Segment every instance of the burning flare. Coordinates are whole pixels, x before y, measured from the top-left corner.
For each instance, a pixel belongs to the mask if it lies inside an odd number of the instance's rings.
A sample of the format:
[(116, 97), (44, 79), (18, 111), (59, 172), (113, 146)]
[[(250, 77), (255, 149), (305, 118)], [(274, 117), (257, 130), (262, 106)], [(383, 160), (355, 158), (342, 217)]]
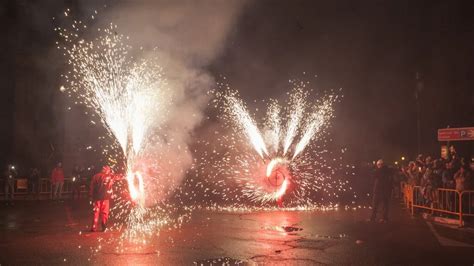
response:
[(144, 183), (142, 174), (138, 171), (134, 172), (129, 171), (127, 175), (127, 181), (129, 189), (130, 196), (132, 200), (133, 201), (143, 206), (145, 198)]

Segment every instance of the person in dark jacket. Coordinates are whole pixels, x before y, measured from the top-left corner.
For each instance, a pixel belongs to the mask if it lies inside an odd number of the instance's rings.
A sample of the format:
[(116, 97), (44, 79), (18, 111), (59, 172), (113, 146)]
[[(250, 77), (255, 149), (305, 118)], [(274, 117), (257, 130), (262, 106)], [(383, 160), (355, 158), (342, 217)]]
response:
[[(14, 166), (12, 165), (8, 165), (8, 166), (4, 173), (4, 192), (5, 200), (7, 204), (9, 203), (13, 204), (14, 194), (14, 189), (15, 179), (17, 176), (17, 172)], [(7, 201), (10, 199), (11, 202)]]
[(90, 190), (90, 195), (92, 199), (93, 203), (93, 221), (91, 229), (92, 233), (93, 232), (97, 231), (97, 226), (100, 215), (102, 219), (101, 218), (102, 231), (105, 231), (107, 227), (107, 223), (109, 215), (109, 201), (111, 197), (113, 192), (112, 188), (114, 181), (120, 177), (114, 174), (109, 166), (105, 165), (102, 169), (102, 171), (94, 176), (91, 181)]
[(392, 183), (392, 174), (389, 168), (385, 166), (383, 160), (379, 159), (376, 164), (376, 168), (374, 174), (373, 200), (372, 210), (372, 214), (370, 220), (371, 221), (375, 221), (377, 212), (381, 203), (383, 206), (383, 217), (380, 221), (384, 222), (388, 221), (389, 203), (391, 195)]
[(82, 178), (83, 172), (81, 168), (77, 165), (76, 165), (73, 170), (72, 173), (72, 199), (79, 199), (81, 198), (81, 194)]
[(38, 169), (37, 168), (33, 168), (31, 171), (30, 175), (28, 177), (28, 182), (29, 190), (31, 194), (32, 198), (38, 199), (39, 198), (39, 194), (40, 188), (39, 190), (40, 177), (40, 173)]

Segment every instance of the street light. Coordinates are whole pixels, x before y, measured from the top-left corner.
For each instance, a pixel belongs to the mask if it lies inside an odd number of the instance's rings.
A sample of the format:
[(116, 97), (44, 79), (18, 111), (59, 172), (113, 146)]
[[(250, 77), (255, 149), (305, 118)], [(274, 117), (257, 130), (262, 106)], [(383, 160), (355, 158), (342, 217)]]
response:
[(404, 161), (405, 159), (404, 155), (403, 157), (402, 155), (401, 160)]

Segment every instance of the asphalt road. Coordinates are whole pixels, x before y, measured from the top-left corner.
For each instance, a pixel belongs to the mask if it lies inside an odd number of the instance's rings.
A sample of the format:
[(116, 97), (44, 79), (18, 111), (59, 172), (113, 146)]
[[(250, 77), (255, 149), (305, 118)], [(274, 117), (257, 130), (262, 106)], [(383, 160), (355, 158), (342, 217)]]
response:
[[(474, 265), (474, 233), (470, 228), (462, 229), (431, 223), (419, 217), (412, 217), (396, 203), (392, 204), (391, 221), (385, 224), (366, 222), (369, 210), (361, 209), (356, 211), (296, 212), (288, 212), (220, 213), (208, 211), (194, 212), (191, 220), (179, 228), (172, 227), (163, 231), (151, 243), (132, 252), (117, 253), (114, 248), (104, 242), (109, 238), (116, 236), (117, 232), (101, 233), (90, 233), (86, 231), (91, 219), (87, 203), (58, 203), (43, 201), (45, 202), (17, 202), (15, 206), (0, 206), (0, 265), (86, 265), (90, 264), (111, 265), (220, 265), (224, 263), (247, 265), (316, 265), (320, 264), (339, 265)], [(93, 252), (100, 245), (100, 251)]]

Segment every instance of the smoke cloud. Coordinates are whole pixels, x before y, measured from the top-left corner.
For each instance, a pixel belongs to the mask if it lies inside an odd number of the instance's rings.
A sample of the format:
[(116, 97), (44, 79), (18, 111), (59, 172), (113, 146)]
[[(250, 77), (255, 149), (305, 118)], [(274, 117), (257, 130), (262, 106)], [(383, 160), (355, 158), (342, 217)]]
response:
[[(217, 58), (225, 46), (227, 37), (235, 24), (244, 5), (244, 1), (184, 1), (120, 1), (108, 7), (98, 15), (97, 27), (104, 27), (110, 23), (116, 24), (118, 33), (129, 37), (130, 44), (140, 51), (137, 56), (157, 55), (163, 68), (173, 102), (167, 106), (167, 114), (162, 121), (158, 121), (161, 126), (159, 131), (152, 132), (154, 145), (148, 145), (145, 155), (158, 161), (159, 169), (157, 180), (148, 183), (147, 195), (155, 195), (153, 201), (161, 199), (180, 184), (193, 161), (192, 155), (188, 148), (192, 141), (193, 130), (203, 119), (204, 113), (208, 100), (207, 92), (215, 86), (215, 79), (206, 68), (211, 63)], [(143, 159), (148, 162), (150, 158)]]

